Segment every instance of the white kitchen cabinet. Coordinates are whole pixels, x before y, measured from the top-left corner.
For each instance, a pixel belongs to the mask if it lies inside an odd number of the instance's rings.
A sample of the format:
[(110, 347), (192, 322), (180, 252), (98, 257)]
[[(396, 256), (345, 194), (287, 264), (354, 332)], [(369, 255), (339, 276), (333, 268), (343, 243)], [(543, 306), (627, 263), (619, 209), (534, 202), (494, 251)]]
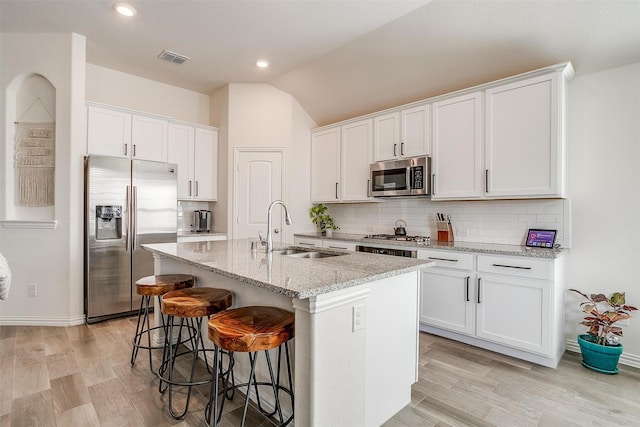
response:
[(563, 288), (559, 276), (561, 259), (539, 259), (535, 258), (418, 250), (418, 258), (436, 260), (436, 267), (422, 270), (420, 315), (421, 329), (425, 331), (552, 367), (556, 366), (564, 350)]
[(429, 259), (436, 262), (436, 266), (431, 268), (423, 269), (421, 273), (420, 322), (429, 325), (469, 335), (473, 335), (475, 331), (475, 303), (473, 299), (474, 288), (473, 254), (419, 250), (417, 256), (421, 259)]
[(393, 160), (406, 157), (427, 156), (430, 152), (430, 134), (429, 130), (430, 110), (430, 105), (426, 104), (374, 117), (373, 157), (375, 161)]
[(461, 199), (470, 199), (483, 197), (482, 142), (482, 93), (478, 91), (433, 103), (433, 122), (432, 195), (432, 200)]
[(322, 248), (341, 250), (349, 251), (354, 252), (356, 251), (356, 243), (349, 242), (341, 240), (331, 240), (323, 239), (322, 244)]
[(322, 247), (322, 239), (318, 239), (303, 237), (294, 236), (294, 243), (297, 245), (309, 247), (313, 247), (318, 248)]
[(341, 127), (338, 126), (313, 133), (311, 137), (311, 199), (313, 203), (330, 202), (336, 202), (340, 200), (339, 193), (341, 154), (340, 148), (341, 142)]
[(363, 120), (342, 126), (341, 157), (341, 168), (340, 197), (342, 201), (361, 201), (369, 199), (370, 165), (372, 161), (371, 151), (372, 147), (372, 120)]
[(168, 162), (178, 164), (178, 200), (203, 200), (212, 201), (217, 199), (217, 130), (180, 123), (171, 123), (169, 127)]
[(562, 126), (563, 100), (559, 73), (553, 73), (485, 90), (485, 149), (486, 197), (563, 197), (563, 133)]
[(313, 203), (333, 203), (345, 201), (349, 202), (371, 200), (368, 196), (369, 174), (369, 167), (371, 162), (372, 120), (369, 119), (334, 127), (313, 133), (311, 143), (311, 198)]
[(168, 120), (159, 116), (144, 115), (116, 108), (88, 104), (87, 109), (87, 154), (112, 156), (116, 157), (167, 162), (167, 154)]

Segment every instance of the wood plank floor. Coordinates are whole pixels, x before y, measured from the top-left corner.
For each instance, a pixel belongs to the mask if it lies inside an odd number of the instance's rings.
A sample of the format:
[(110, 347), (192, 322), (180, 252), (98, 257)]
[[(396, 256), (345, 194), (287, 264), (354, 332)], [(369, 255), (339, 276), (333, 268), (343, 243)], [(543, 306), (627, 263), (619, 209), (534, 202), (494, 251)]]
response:
[[(149, 372), (146, 353), (141, 352), (134, 368), (129, 362), (135, 317), (66, 328), (0, 326), (0, 427), (37, 426), (154, 426), (202, 426), (203, 409), (208, 398), (208, 387), (198, 388), (193, 397), (190, 412), (184, 420), (174, 420), (168, 414), (166, 396), (157, 392), (157, 379)], [(420, 381), (412, 387), (412, 403), (386, 423), (385, 427), (416, 426), (640, 426), (640, 370), (621, 366), (621, 374), (612, 376), (595, 373), (581, 367), (579, 355), (566, 352), (558, 369), (549, 369), (427, 334), (420, 334)], [(223, 426), (238, 425), (241, 412), (239, 402), (226, 405)], [(254, 417), (247, 423), (252, 426), (272, 426)]]

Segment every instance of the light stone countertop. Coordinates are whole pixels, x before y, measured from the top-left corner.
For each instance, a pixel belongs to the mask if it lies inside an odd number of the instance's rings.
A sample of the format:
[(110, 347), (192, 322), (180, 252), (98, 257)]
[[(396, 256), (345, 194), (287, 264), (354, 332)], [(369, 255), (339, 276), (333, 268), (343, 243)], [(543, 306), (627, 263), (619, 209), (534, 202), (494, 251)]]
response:
[[(257, 251), (251, 251), (251, 240), (225, 240), (217, 241), (148, 244), (142, 246), (153, 253), (170, 258), (250, 284), (294, 298), (303, 299), (418, 270), (435, 265), (433, 261), (409, 258), (321, 249), (321, 252), (341, 253), (346, 255), (323, 258), (309, 259), (286, 256), (274, 253), (269, 257), (260, 246)], [(310, 249), (301, 247), (304, 251)]]
[(465, 252), (470, 252), (480, 254), (519, 256), (543, 259), (555, 259), (564, 254), (568, 253), (569, 249), (560, 249), (528, 248), (522, 245), (513, 245), (466, 242), (439, 242), (433, 239), (429, 245), (422, 243), (380, 239), (373, 239), (365, 238), (366, 234), (339, 233), (333, 232), (331, 237), (323, 236), (318, 233), (295, 233), (294, 237), (324, 239), (338, 241), (346, 241), (366, 244), (372, 246), (378, 246), (401, 247), (419, 250), (441, 250)]
[(177, 231), (177, 236), (180, 237), (190, 237), (211, 236), (225, 236), (226, 238), (226, 233), (216, 232), (196, 232), (188, 230)]

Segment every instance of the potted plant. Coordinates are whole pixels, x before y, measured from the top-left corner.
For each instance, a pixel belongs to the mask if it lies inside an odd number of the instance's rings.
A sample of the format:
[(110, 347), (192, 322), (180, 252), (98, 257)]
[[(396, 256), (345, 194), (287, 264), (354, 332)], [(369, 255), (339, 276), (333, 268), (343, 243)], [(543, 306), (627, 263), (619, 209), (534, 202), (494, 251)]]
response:
[(586, 367), (599, 372), (613, 374), (618, 373), (617, 363), (624, 348), (617, 338), (623, 336), (622, 328), (613, 324), (619, 321), (633, 317), (628, 313), (638, 309), (625, 303), (625, 292), (614, 292), (608, 297), (603, 294), (595, 294), (587, 295), (575, 289), (569, 289), (585, 298), (580, 307), (586, 315), (581, 323), (589, 328), (588, 333), (578, 335), (578, 341), (583, 358), (582, 364)]
[(318, 204), (310, 209), (309, 215), (312, 221), (318, 228), (323, 236), (329, 234), (327, 235), (331, 235), (332, 231), (340, 228), (335, 225), (333, 218), (327, 213), (327, 207), (323, 204)]

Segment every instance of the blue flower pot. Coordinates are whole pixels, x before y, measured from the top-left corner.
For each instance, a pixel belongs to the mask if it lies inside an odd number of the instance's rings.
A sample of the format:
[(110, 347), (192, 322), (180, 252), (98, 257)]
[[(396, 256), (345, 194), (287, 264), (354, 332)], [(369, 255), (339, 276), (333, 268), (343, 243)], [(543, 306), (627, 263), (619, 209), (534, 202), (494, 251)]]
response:
[(587, 334), (578, 335), (578, 341), (582, 355), (582, 364), (588, 368), (598, 372), (610, 374), (615, 374), (619, 372), (617, 367), (620, 355), (622, 354), (623, 348), (621, 344), (614, 346), (608, 346), (600, 345), (595, 343), (595, 337)]

